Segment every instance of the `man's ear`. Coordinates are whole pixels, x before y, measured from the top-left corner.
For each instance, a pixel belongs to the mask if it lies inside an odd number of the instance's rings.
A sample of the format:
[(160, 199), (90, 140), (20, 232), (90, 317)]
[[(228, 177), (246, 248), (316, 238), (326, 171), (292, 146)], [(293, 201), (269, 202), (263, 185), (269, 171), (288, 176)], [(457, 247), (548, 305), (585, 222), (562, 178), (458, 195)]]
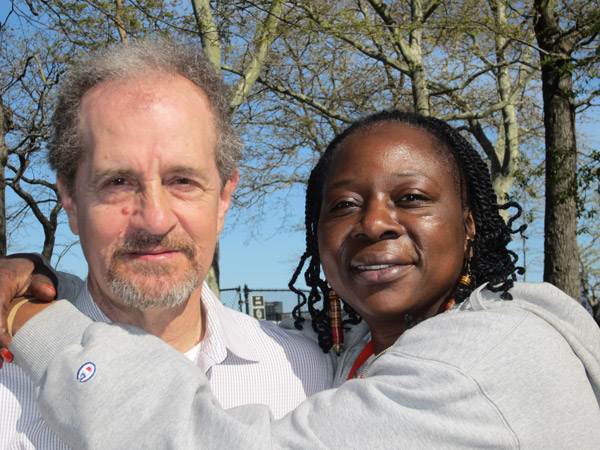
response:
[[(67, 183), (59, 176), (57, 176), (57, 185), (61, 198), (63, 207), (68, 216), (69, 224), (71, 230), (75, 235), (79, 234), (78, 228), (77, 215), (77, 208), (76, 203), (74, 199), (74, 192), (72, 192), (66, 187)], [(75, 188), (73, 185), (73, 191)]]
[(232, 177), (226, 181), (224, 186), (221, 191), (220, 198), (218, 213), (218, 218), (217, 228), (218, 234), (223, 230), (226, 214), (231, 204), (231, 198), (234, 191), (238, 184), (239, 180), (239, 171), (240, 170), (236, 169)]
[(464, 245), (465, 259), (471, 259), (473, 256), (473, 248), (476, 232), (475, 221), (472, 213), (470, 209), (467, 209), (464, 214), (463, 220), (465, 229), (465, 241)]

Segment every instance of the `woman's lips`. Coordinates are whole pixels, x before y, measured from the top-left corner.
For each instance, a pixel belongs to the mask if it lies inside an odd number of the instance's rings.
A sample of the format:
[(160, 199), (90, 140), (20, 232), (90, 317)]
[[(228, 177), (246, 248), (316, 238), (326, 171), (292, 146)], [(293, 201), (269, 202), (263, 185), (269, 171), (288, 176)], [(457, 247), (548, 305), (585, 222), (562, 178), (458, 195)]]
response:
[(369, 283), (388, 283), (394, 281), (403, 276), (413, 267), (413, 263), (385, 262), (377, 262), (379, 263), (359, 264), (354, 264), (352, 267), (352, 271), (355, 278), (362, 282)]
[(394, 266), (394, 264), (381, 264), (379, 265), (364, 265), (356, 267), (356, 269), (360, 271), (379, 270), (388, 268)]

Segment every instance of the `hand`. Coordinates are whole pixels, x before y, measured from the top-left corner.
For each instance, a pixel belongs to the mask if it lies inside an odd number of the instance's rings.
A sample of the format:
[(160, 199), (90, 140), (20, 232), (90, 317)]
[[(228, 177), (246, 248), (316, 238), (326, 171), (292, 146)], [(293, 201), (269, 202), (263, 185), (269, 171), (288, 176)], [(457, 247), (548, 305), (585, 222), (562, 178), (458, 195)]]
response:
[[(9, 304), (7, 309), (9, 320), (9, 330), (13, 337), (21, 327), (32, 317), (46, 308), (52, 305), (56, 301), (41, 301), (28, 296), (26, 297), (17, 297)], [(2, 368), (3, 362), (12, 362), (13, 356), (11, 352), (7, 349), (2, 349), (0, 352), (0, 369)]]
[(45, 266), (39, 257), (35, 255), (25, 254), (0, 258), (0, 355), (7, 354), (4, 352), (8, 347), (11, 337), (8, 333), (7, 326), (8, 307), (11, 301), (16, 297), (27, 295), (35, 298), (41, 301), (49, 301), (54, 299), (56, 295), (55, 282), (52, 275)]

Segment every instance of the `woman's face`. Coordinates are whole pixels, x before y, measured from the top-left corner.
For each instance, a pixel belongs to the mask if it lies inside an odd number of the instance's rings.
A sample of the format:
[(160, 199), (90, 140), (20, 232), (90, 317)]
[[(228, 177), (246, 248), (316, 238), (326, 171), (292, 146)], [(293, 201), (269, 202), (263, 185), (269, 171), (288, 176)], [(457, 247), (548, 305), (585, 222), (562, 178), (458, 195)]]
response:
[(463, 210), (459, 185), (453, 174), (455, 163), (427, 131), (413, 126), (385, 121), (369, 130), (359, 131), (348, 139), (334, 157), (324, 188), (318, 228), (319, 253), (325, 275), (332, 288), (363, 317), (373, 330), (390, 328), (389, 333), (401, 332), (406, 328), (405, 315), (409, 314), (416, 318), (433, 316), (452, 294), (461, 273), (468, 246), (467, 238), (473, 238), (475, 231), (471, 214)]

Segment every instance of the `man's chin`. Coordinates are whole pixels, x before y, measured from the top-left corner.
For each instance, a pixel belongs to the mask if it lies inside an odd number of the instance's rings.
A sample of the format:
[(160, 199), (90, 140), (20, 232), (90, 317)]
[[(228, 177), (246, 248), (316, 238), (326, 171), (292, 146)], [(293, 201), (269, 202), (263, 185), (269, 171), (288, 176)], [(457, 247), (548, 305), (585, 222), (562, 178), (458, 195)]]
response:
[(136, 260), (134, 261), (120, 262), (113, 265), (109, 270), (113, 272), (115, 275), (130, 278), (135, 277), (139, 278), (144, 277), (158, 277), (162, 278), (169, 277), (178, 277), (177, 272), (180, 272), (179, 277), (185, 276), (185, 272), (188, 270), (192, 270), (191, 264), (171, 261), (167, 262), (150, 262), (142, 260)]
[(114, 296), (121, 299), (124, 304), (135, 309), (144, 310), (155, 307), (170, 308), (180, 305), (187, 301), (190, 297), (201, 285), (196, 272), (192, 271), (185, 272), (176, 277), (173, 273), (150, 274), (146, 272), (142, 274), (134, 271), (126, 274), (118, 273), (109, 274), (107, 281), (109, 288)]

